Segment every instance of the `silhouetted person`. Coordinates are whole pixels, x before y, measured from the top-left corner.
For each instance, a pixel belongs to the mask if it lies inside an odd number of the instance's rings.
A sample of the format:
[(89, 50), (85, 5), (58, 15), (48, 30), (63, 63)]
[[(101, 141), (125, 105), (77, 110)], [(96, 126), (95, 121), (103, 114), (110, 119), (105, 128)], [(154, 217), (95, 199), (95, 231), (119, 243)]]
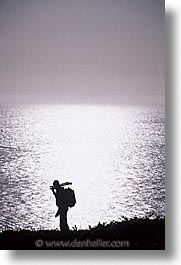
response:
[[(53, 182), (53, 186), (50, 187), (56, 199), (56, 204), (58, 208), (58, 210), (55, 216), (56, 217), (60, 215), (60, 230), (64, 232), (70, 231), (69, 230), (69, 229), (67, 221), (67, 214), (69, 207), (73, 207), (74, 206), (76, 201), (75, 201), (73, 206), (70, 205), (69, 190), (70, 190), (74, 193), (71, 189), (64, 189), (63, 186), (73, 184), (70, 182), (66, 182), (60, 185), (58, 180), (56, 180)], [(66, 195), (68, 194), (68, 196)], [(68, 190), (68, 193), (67, 192)]]

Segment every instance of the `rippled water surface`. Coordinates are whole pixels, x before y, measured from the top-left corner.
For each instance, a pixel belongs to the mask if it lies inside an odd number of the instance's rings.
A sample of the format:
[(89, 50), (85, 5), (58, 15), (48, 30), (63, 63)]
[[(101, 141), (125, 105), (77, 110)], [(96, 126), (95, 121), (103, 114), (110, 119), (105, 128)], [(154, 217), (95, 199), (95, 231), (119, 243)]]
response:
[(68, 211), (68, 220), (71, 227), (75, 225), (80, 228), (96, 225), (99, 221), (104, 222), (115, 220), (121, 220), (122, 216), (128, 217), (161, 216), (165, 214), (165, 140), (164, 129), (164, 110), (160, 107), (138, 107), (100, 106), (27, 105), (17, 106), (0, 106), (0, 229), (7, 227), (16, 228), (58, 228), (58, 219), (54, 217), (56, 211), (55, 200), (49, 188), (53, 180), (57, 178), (61, 182), (72, 181), (77, 200), (76, 206)]

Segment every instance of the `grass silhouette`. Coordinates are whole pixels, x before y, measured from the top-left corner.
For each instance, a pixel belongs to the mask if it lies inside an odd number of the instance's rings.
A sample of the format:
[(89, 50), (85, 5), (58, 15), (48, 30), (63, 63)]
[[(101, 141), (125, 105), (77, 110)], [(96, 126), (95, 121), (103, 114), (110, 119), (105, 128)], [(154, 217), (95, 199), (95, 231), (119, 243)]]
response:
[(165, 218), (159, 218), (154, 219), (144, 218), (138, 218), (130, 219), (124, 218), (124, 220), (120, 222), (113, 221), (109, 224), (101, 223), (94, 227), (90, 227), (86, 230), (78, 230), (76, 226), (66, 234), (58, 230), (20, 230), (16, 231), (12, 230), (6, 230), (0, 233), (0, 248), (3, 249), (64, 249), (128, 249), (140, 249), (144, 250), (153, 249), (158, 249), (162, 250), (165, 249)]

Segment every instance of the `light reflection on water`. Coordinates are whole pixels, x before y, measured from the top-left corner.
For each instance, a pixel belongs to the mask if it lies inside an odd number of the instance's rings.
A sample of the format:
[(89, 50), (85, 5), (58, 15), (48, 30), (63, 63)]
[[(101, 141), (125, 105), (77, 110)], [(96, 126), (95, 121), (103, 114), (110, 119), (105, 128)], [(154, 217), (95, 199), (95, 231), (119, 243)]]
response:
[(31, 105), (27, 106), (6, 106), (0, 107), (0, 209), (1, 213), (0, 222), (0, 230), (6, 227), (19, 228), (57, 228), (59, 220), (54, 218), (56, 210), (55, 201), (49, 187), (54, 179), (58, 179), (62, 182), (72, 180), (77, 200), (77, 205), (68, 212), (68, 220), (71, 227), (75, 225), (80, 228), (96, 225), (99, 221), (104, 222), (115, 220), (121, 220), (122, 216), (128, 217), (151, 215), (165, 215), (165, 197), (165, 146), (164, 123), (164, 112), (161, 108), (149, 107), (92, 106)]

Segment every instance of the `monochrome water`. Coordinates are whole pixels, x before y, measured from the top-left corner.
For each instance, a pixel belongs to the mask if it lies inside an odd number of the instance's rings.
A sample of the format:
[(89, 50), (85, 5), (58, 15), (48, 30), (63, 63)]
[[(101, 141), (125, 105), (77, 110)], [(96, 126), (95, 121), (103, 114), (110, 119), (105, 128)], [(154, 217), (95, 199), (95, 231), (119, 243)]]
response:
[(30, 105), (1, 105), (0, 111), (0, 231), (10, 227), (14, 229), (23, 228), (36, 229), (40, 228), (47, 229), (58, 228), (59, 220), (55, 219), (56, 208), (55, 199), (49, 189), (55, 179), (64, 182), (69, 181), (73, 183), (72, 187), (76, 195), (76, 205), (68, 211), (68, 221), (70, 227), (85, 228), (96, 225), (100, 222), (109, 222), (115, 220), (122, 220), (123, 216), (128, 218), (149, 216), (151, 218), (158, 216), (165, 216), (165, 127), (164, 108), (156, 106), (147, 106), (77, 105)]

